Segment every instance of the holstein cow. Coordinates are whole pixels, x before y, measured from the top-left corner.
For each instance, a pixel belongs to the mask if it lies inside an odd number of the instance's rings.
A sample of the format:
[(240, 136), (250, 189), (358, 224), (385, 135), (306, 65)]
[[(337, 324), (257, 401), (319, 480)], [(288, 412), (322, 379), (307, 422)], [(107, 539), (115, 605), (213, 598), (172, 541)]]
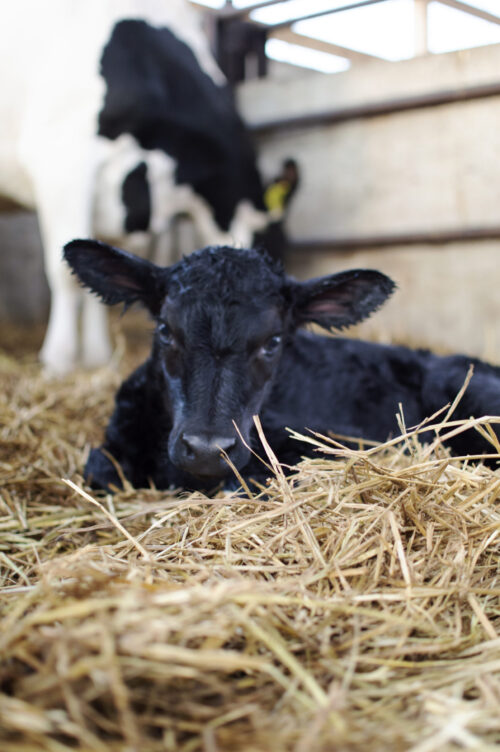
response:
[[(339, 433), (346, 436), (381, 441), (399, 432), (396, 414), (401, 402), (407, 425), (416, 425), (454, 399), (465, 381), (471, 358), (464, 356), (438, 357), (432, 353), (304, 332), (301, 327), (311, 321), (326, 329), (341, 329), (367, 318), (393, 292), (394, 282), (375, 270), (352, 270), (301, 283), (286, 276), (280, 266), (264, 253), (227, 247), (205, 248), (167, 269), (93, 240), (75, 240), (65, 247), (65, 258), (82, 283), (109, 304), (141, 302), (157, 322), (151, 355), (121, 386), (103, 447), (92, 450), (84, 474), (97, 488), (121, 484), (111, 456), (120, 464), (126, 477), (137, 487), (153, 482), (158, 488), (177, 487), (210, 489), (232, 474), (220, 450), (224, 451), (245, 479), (262, 479), (262, 465), (252, 457), (247, 446), (254, 444), (252, 416), (259, 414), (267, 440), (281, 462), (293, 465), (309, 447), (290, 438), (285, 428)], [(500, 370), (474, 359), (475, 373), (453, 417), (500, 415)], [(492, 452), (490, 444), (472, 429), (449, 440), (452, 449), (462, 455)]]
[[(96, 300), (81, 294), (61, 260), (61, 246), (75, 235), (94, 235), (138, 250), (152, 238), (166, 232), (173, 217), (184, 212), (192, 217), (201, 243), (251, 243), (254, 232), (263, 228), (267, 222), (253, 148), (233, 104), (231, 93), (212, 57), (195, 11), (183, 0), (17, 0), (2, 7), (3, 38), (0, 53), (1, 96), (0, 101), (0, 193), (38, 211), (45, 254), (45, 267), (52, 294), (50, 321), (41, 356), (50, 371), (67, 372), (80, 355), (85, 365), (96, 365), (108, 360), (110, 349), (104, 310)], [(79, 343), (77, 319), (82, 306), (82, 331)]]

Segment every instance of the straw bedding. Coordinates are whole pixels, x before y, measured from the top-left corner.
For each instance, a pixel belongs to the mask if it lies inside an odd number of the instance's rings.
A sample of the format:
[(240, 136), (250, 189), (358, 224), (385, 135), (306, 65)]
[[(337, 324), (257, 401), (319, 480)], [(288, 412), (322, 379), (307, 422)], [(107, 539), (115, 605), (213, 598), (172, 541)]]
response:
[[(408, 750), (426, 752), (466, 749), (494, 750), (500, 742), (500, 578), (499, 573), (500, 477), (497, 471), (449, 458), (437, 439), (431, 448), (420, 447), (411, 431), (399, 442), (347, 451), (313, 436), (332, 451), (331, 459), (304, 460), (293, 479), (286, 479), (261, 447), (272, 478), (264, 493), (213, 496), (126, 489), (112, 497), (87, 493), (80, 474), (89, 445), (99, 441), (121, 373), (117, 372), (80, 373), (56, 383), (43, 380), (32, 355), (19, 350), (15, 335), (0, 356), (1, 389), (0, 396), (0, 749), (4, 752), (118, 751), (317, 750)], [(453, 416), (444, 413), (433, 420), (450, 420), (440, 431), (453, 430)], [(119, 368), (131, 368), (128, 356)]]

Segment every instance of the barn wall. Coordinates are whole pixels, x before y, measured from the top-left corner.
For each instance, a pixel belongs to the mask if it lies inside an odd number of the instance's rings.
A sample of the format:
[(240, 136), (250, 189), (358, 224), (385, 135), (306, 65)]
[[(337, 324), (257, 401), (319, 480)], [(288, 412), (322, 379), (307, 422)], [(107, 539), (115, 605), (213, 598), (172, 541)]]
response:
[(4, 205), (5, 213), (0, 214), (0, 324), (11, 322), (30, 324), (42, 322), (47, 318), (49, 307), (49, 292), (43, 268), (43, 259), (40, 235), (35, 213), (21, 211), (7, 212)]
[(351, 267), (377, 268), (390, 276), (397, 282), (397, 289), (389, 302), (369, 320), (357, 328), (356, 333), (378, 341), (403, 343), (418, 347), (428, 347), (444, 354), (451, 352), (466, 352), (500, 364), (500, 298), (497, 287), (500, 283), (499, 260), (499, 243), (482, 241), (474, 246), (452, 243), (440, 248), (433, 246), (400, 247), (338, 254), (334, 258), (316, 254), (301, 254), (294, 258), (291, 271), (298, 277), (318, 276)]
[[(287, 227), (293, 240), (318, 240), (354, 236), (381, 235), (500, 225), (500, 96), (350, 121), (339, 124), (299, 129), (261, 136), (258, 142), (262, 171), (270, 177), (283, 157), (294, 155), (302, 165), (302, 183), (292, 207)], [(360, 330), (364, 333), (429, 345), (445, 351), (459, 349), (500, 361), (500, 337), (497, 323), (500, 319), (500, 242), (484, 241), (430, 247), (418, 246), (322, 255), (318, 254), (295, 256), (290, 263), (292, 272), (305, 277), (353, 266), (375, 266), (394, 276), (400, 289), (391, 304)], [(367, 62), (347, 72), (331, 76), (307, 73), (291, 81), (248, 82), (239, 89), (239, 102), (247, 122), (255, 124), (280, 118), (458, 88), (499, 82), (500, 45), (443, 55), (431, 56), (397, 63)]]

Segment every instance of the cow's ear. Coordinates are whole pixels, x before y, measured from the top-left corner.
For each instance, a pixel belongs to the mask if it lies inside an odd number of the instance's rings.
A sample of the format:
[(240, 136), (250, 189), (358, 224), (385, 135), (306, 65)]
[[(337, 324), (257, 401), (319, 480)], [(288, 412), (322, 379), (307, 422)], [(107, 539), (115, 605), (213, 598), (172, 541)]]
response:
[(122, 302), (127, 306), (137, 301), (146, 306), (154, 315), (158, 313), (163, 298), (166, 279), (165, 270), (148, 261), (129, 253), (98, 241), (97, 240), (74, 240), (65, 245), (63, 252), (64, 258), (83, 285), (101, 298), (104, 303), (111, 305)]
[(343, 272), (301, 283), (295, 283), (291, 291), (293, 314), (297, 325), (313, 322), (326, 329), (342, 329), (360, 322), (381, 306), (394, 290), (395, 284), (391, 279), (378, 271), (358, 269)]

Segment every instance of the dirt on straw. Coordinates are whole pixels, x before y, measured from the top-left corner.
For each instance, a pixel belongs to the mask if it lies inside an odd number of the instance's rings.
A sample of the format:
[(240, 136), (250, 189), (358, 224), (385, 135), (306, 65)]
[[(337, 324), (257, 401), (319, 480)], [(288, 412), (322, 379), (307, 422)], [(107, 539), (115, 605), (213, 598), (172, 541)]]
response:
[[(4, 752), (60, 752), (259, 751), (319, 752), (348, 750), (435, 752), (467, 749), (496, 750), (500, 742), (500, 582), (499, 570), (500, 478), (498, 471), (449, 457), (437, 438), (432, 447), (421, 447), (410, 430), (401, 440), (353, 451), (310, 435), (331, 457), (304, 460), (293, 477), (285, 478), (276, 465), (265, 494), (208, 496), (128, 488), (113, 496), (86, 490), (81, 473), (89, 446), (99, 443), (119, 380), (141, 353), (123, 358), (118, 368), (51, 381), (43, 378), (36, 363), (32, 343), (10, 333), (0, 357), (0, 749)], [(452, 415), (441, 414), (434, 423), (449, 419), (435, 434), (454, 430)], [(274, 461), (262, 447), (262, 455), (272, 469)]]

